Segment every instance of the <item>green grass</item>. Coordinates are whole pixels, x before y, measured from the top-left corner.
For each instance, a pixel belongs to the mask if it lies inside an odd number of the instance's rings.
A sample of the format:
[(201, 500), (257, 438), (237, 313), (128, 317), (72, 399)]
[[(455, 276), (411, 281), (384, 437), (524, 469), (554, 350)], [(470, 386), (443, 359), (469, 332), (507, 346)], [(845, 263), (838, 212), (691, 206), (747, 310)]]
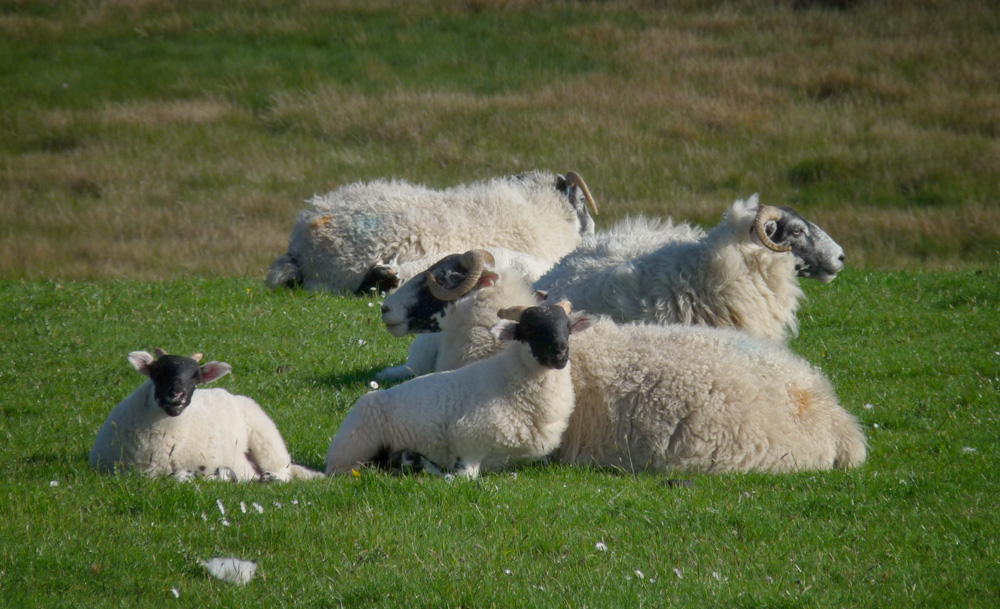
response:
[[(277, 422), (296, 461), (321, 469), (331, 435), (377, 369), (403, 360), (408, 341), (391, 338), (381, 329), (374, 301), (292, 291), (268, 292), (253, 278), (179, 282), (0, 282), (0, 396), (0, 497), (5, 515), (0, 524), (0, 604), (6, 607), (110, 606), (383, 607), (638, 606), (817, 607), (953, 606), (993, 607), (1000, 591), (996, 511), (1000, 396), (1000, 297), (997, 270), (915, 274), (849, 271), (826, 287), (809, 281), (800, 337), (791, 346), (831, 376), (843, 404), (864, 422), (871, 454), (864, 467), (851, 472), (692, 476), (695, 487), (671, 486), (669, 474), (625, 476), (609, 471), (539, 465), (454, 483), (427, 477), (397, 478), (366, 471), (362, 476), (268, 486), (161, 481), (96, 475), (86, 464), (91, 442), (108, 411), (143, 380), (125, 361), (127, 351), (161, 346), (179, 353), (197, 352), (235, 364), (234, 372), (216, 384), (257, 398)], [(243, 589), (208, 578), (196, 561), (220, 554), (258, 561), (259, 576)]]
[[(532, 0), (381, 2), (94, 0), (77, 2), (0, 0), (0, 510), (0, 604), (4, 607), (292, 606), (477, 607), (796, 607), (995, 606), (1000, 593), (996, 472), (1000, 373), (1000, 73), (994, 68), (1000, 15), (992, 2), (859, 0), (845, 10), (792, 8), (798, 2), (547, 2)], [(297, 461), (321, 469), (331, 437), (376, 370), (403, 361), (407, 343), (382, 331), (374, 301), (262, 288), (265, 268), (285, 248), (293, 217), (309, 196), (354, 181), (391, 175), (439, 187), (534, 168), (581, 171), (601, 205), (598, 229), (627, 214), (644, 213), (713, 225), (731, 200), (759, 191), (767, 203), (791, 204), (825, 228), (847, 251), (849, 269), (829, 286), (807, 282), (801, 336), (791, 346), (831, 377), (845, 406), (861, 418), (870, 442), (870, 461), (856, 472), (693, 476), (694, 487), (670, 485), (671, 476), (537, 466), (452, 484), (426, 477), (394, 478), (376, 473), (280, 486), (191, 483), (97, 476), (86, 464), (91, 442), (110, 409), (142, 381), (124, 359), (127, 351), (157, 347), (230, 361), (236, 370), (217, 385), (255, 397), (275, 419)], [(260, 575), (244, 589), (209, 579), (196, 562), (220, 554), (258, 561)]]

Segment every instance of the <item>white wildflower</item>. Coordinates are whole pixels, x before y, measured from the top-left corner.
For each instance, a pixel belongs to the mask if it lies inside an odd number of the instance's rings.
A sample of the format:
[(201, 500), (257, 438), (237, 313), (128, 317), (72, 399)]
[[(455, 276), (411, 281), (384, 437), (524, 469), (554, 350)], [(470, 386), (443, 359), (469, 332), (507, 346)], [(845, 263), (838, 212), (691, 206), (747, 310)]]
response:
[(874, 422), (873, 427), (874, 429), (878, 429), (880, 428), (879, 424), (875, 423)]
[(964, 454), (974, 454), (978, 452), (977, 448), (967, 446), (963, 448), (961, 452)]
[(645, 579), (644, 573), (640, 570), (635, 568), (634, 572), (636, 575), (640, 580)]
[(176, 599), (180, 597), (180, 593), (178, 589), (176, 588), (172, 588), (170, 591)]
[(867, 410), (872, 410), (874, 407), (874, 405), (870, 403), (865, 403), (863, 407)]
[(598, 542), (595, 544), (595, 548), (599, 551), (603, 552), (607, 552), (609, 550), (608, 549), (607, 545), (603, 542)]
[(264, 510), (264, 508), (259, 504), (253, 501), (252, 506), (259, 514), (263, 514)]
[(357, 343), (359, 347), (363, 346), (368, 342), (363, 339), (358, 339), (358, 341)]
[(379, 388), (379, 384), (375, 381), (374, 380), (370, 382), (369, 385), (371, 389), (376, 390)]
[(216, 502), (218, 508), (220, 512), (224, 517), (226, 513), (226, 512), (225, 508), (221, 499), (217, 499)]
[(49, 484), (50, 487), (58, 487), (59, 485), (59, 481), (57, 480), (51, 480)]
[(232, 524), (227, 519), (223, 519), (222, 521), (222, 525), (225, 527), (228, 527)]
[(679, 579), (683, 579), (683, 573), (681, 569), (676, 567), (672, 570)]
[(280, 509), (284, 506), (283, 505), (281, 502), (275, 501), (273, 504), (275, 508)]
[(240, 508), (242, 513), (247, 513), (247, 507), (245, 502), (241, 500), (240, 504)]
[(203, 521), (207, 521), (208, 519), (207, 514), (204, 512), (202, 512), (201, 516)]
[(504, 569), (504, 573), (507, 575), (512, 575), (512, 571), (509, 569)]

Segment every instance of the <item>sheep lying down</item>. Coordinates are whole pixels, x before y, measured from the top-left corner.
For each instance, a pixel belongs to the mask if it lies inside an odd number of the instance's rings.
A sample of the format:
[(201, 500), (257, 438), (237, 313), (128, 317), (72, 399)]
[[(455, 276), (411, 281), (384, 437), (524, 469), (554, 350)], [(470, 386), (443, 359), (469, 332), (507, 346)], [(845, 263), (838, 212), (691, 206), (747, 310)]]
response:
[(494, 325), (492, 331), (499, 341), (510, 343), (497, 354), (456, 371), (426, 375), (385, 390), (371, 392), (361, 397), (343, 422), (328, 450), (326, 471), (330, 474), (349, 472), (365, 463), (382, 460), (399, 451), (414, 451), (438, 467), (473, 479), (482, 470), (494, 470), (543, 457), (557, 447), (573, 408), (574, 399), (569, 362), (569, 335), (587, 328), (586, 323), (568, 315), (568, 303), (542, 307), (518, 308), (500, 312), (507, 319)]
[[(628, 470), (747, 471), (790, 471), (856, 467), (866, 460), (865, 439), (857, 420), (840, 405), (830, 383), (824, 374), (779, 342), (759, 339), (733, 329), (678, 325), (619, 324), (594, 316), (592, 330), (572, 337), (573, 366), (570, 371), (576, 403), (552, 459), (563, 463), (600, 465)], [(536, 297), (519, 274), (468, 263), (476, 256), (447, 257), (386, 299), (382, 318), (394, 335), (425, 332), (442, 333), (437, 360), (458, 368), (496, 351), (498, 344), (484, 331), (486, 311), (536, 302)], [(448, 290), (427, 287), (444, 283)]]
[(152, 477), (172, 477), (186, 481), (197, 476), (236, 481), (285, 481), (318, 477), (323, 475), (293, 463), (277, 427), (258, 404), (249, 397), (234, 395), (223, 389), (205, 389), (198, 386), (221, 378), (233, 369), (228, 363), (215, 361), (199, 366), (200, 353), (192, 357), (172, 356), (158, 349), (155, 357), (144, 350), (130, 353), (127, 360), (148, 380), (116, 406), (98, 432), (89, 460), (93, 469), (108, 473), (121, 473), (133, 468)]

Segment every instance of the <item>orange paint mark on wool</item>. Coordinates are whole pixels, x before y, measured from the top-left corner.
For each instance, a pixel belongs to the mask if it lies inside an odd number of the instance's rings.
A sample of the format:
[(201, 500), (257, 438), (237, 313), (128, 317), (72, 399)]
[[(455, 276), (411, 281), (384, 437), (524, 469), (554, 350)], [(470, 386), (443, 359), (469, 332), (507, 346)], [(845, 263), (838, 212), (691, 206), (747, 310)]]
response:
[(797, 409), (797, 415), (802, 416), (808, 411), (813, 408), (814, 394), (808, 390), (797, 387), (793, 385), (788, 391), (793, 403)]
[(316, 218), (312, 221), (310, 225), (313, 230), (317, 230), (328, 225), (334, 220), (334, 216), (330, 215), (320, 217)]

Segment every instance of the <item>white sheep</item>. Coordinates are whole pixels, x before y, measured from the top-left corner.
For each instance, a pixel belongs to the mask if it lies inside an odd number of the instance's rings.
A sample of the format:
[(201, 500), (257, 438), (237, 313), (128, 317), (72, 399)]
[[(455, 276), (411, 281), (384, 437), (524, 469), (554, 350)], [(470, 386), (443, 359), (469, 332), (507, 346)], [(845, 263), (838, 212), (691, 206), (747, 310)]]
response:
[(564, 258), (534, 284), (534, 288), (548, 293), (551, 299), (569, 299), (576, 309), (608, 315), (618, 322), (641, 321), (663, 324), (678, 323), (740, 328), (757, 337), (782, 340), (798, 332), (797, 310), (804, 296), (797, 277), (808, 277), (829, 283), (844, 266), (844, 250), (820, 228), (789, 208), (760, 207), (757, 196), (732, 204), (722, 222), (697, 241), (697, 232), (684, 232), (680, 225), (660, 232), (661, 244), (646, 231), (631, 231), (628, 226), (586, 238), (579, 248)]
[(482, 470), (493, 470), (542, 457), (555, 449), (565, 428), (574, 403), (569, 360), (569, 334), (587, 326), (571, 323), (566, 302), (563, 306), (528, 307), (500, 314), (519, 321), (501, 321), (491, 328), (498, 341), (512, 342), (499, 353), (454, 371), (423, 376), (385, 390), (373, 391), (361, 397), (342, 423), (328, 450), (326, 470), (328, 474), (349, 472), (363, 463), (385, 460), (386, 456), (401, 451), (415, 451), (437, 466), (473, 478)]
[[(550, 456), (563, 463), (589, 463), (634, 471), (675, 469), (698, 471), (783, 471), (856, 467), (866, 459), (865, 439), (856, 419), (840, 406), (829, 382), (823, 374), (779, 342), (757, 339), (737, 330), (699, 326), (632, 324), (620, 326), (605, 318), (597, 322), (592, 330), (572, 338), (573, 361), (572, 378), (577, 402), (559, 448)], [(428, 276), (414, 278), (385, 300), (383, 319), (391, 324), (396, 336), (411, 332), (441, 331), (448, 336), (440, 342), (455, 353), (439, 355), (439, 361), (459, 366), (497, 350), (498, 344), (483, 332), (485, 313), (503, 307), (530, 304), (537, 298), (516, 273), (507, 271), (481, 282), (461, 265), (445, 260)], [(424, 286), (430, 277), (449, 277), (448, 282), (468, 288), (463, 295), (439, 302)]]
[(573, 171), (564, 176), (543, 172), (533, 172), (438, 190), (401, 181), (380, 180), (346, 185), (325, 195), (314, 197), (294, 223), (287, 253), (277, 258), (271, 265), (266, 283), (272, 287), (301, 284), (308, 289), (364, 293), (371, 289), (387, 292), (409, 278), (407, 263), (419, 261), (416, 268), (420, 271), (442, 255), (471, 248), (499, 248), (528, 255), (543, 262), (545, 269), (576, 247), (583, 235), (593, 233), (594, 224), (587, 207), (597, 214), (595, 203), (581, 177)]
[(323, 475), (294, 463), (276, 426), (258, 404), (249, 397), (234, 395), (223, 389), (197, 388), (229, 373), (233, 369), (228, 363), (215, 361), (199, 366), (200, 353), (190, 357), (174, 356), (157, 349), (156, 357), (144, 351), (130, 352), (128, 359), (135, 369), (150, 378), (115, 407), (99, 431), (89, 459), (91, 467), (101, 472), (120, 473), (133, 468), (152, 477), (173, 477), (184, 481), (199, 476), (230, 480), (277, 480), (308, 479)]

